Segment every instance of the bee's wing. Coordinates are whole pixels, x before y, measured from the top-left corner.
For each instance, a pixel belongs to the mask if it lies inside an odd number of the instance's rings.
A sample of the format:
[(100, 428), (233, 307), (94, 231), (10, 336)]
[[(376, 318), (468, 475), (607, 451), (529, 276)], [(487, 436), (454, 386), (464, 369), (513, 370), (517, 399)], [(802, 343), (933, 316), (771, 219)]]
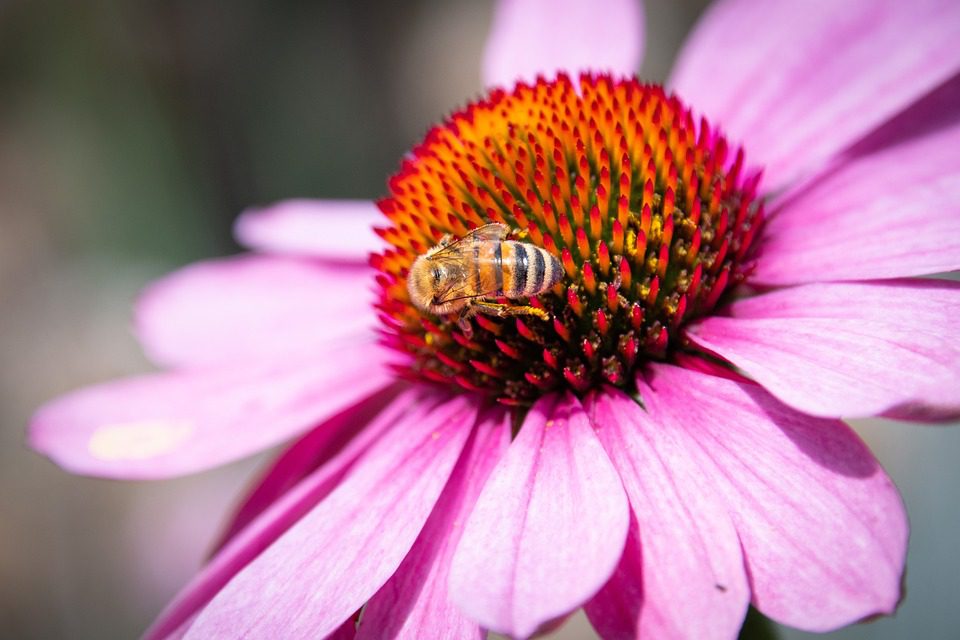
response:
[(461, 284), (449, 288), (438, 298), (437, 303), (442, 304), (460, 300), (482, 298), (488, 298), (496, 295), (496, 290), (484, 292), (479, 292), (469, 293), (466, 284)]
[(483, 241), (501, 241), (507, 236), (509, 229), (506, 224), (498, 223), (489, 223), (472, 230), (465, 235), (460, 241), (468, 239), (477, 239)]
[(509, 231), (508, 227), (501, 223), (491, 223), (475, 228), (462, 237), (440, 248), (429, 256), (430, 260), (443, 260), (456, 255), (463, 248), (460, 246), (466, 242), (479, 241), (494, 241), (499, 242), (505, 239)]

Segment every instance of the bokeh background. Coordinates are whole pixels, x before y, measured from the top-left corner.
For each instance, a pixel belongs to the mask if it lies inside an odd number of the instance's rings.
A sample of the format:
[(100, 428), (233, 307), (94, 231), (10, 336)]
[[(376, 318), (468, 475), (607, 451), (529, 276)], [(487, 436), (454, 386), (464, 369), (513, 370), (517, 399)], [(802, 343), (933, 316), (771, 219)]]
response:
[[(492, 12), (492, 1), (447, 0), (319, 2), (176, 0), (0, 0), (0, 638), (135, 638), (200, 564), (234, 498), (263, 460), (250, 460), (180, 480), (152, 483), (123, 483), (72, 477), (24, 447), (25, 426), (34, 407), (70, 388), (151, 369), (131, 336), (129, 308), (138, 290), (151, 279), (193, 260), (239, 251), (230, 236), (231, 221), (244, 207), (287, 197), (378, 197), (401, 156), (434, 122), (480, 92), (479, 59)], [(875, 423), (856, 425), (900, 487), (913, 523), (905, 601), (896, 617), (837, 631), (834, 638), (956, 638), (960, 632), (960, 553), (956, 552), (960, 535), (960, 429)], [(703, 0), (648, 0), (648, 42), (642, 77), (663, 81), (681, 41), (707, 2)], [(581, 615), (554, 635), (558, 638), (593, 638)], [(783, 638), (808, 637), (795, 631), (781, 631)]]

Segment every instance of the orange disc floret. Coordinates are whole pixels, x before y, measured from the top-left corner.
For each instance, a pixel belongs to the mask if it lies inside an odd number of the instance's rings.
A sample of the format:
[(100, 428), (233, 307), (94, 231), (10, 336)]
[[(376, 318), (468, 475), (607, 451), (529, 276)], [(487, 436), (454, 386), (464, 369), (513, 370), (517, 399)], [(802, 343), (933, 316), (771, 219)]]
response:
[[(659, 86), (601, 75), (582, 75), (577, 84), (562, 74), (554, 80), (518, 85), (511, 91), (495, 90), (430, 131), (389, 182), (390, 195), (378, 203), (389, 223), (377, 231), (390, 246), (371, 260), (378, 271), (383, 341), (410, 357), (397, 370), (406, 376), (488, 393), (509, 404), (528, 404), (545, 392), (564, 385), (580, 393), (600, 383), (630, 387), (634, 369), (648, 359), (668, 359), (677, 345), (678, 328), (709, 311), (746, 274), (750, 249), (763, 220), (762, 204), (755, 198), (760, 174), (745, 175), (743, 150), (732, 153), (723, 137)], [(539, 246), (558, 258), (565, 274), (557, 285), (531, 299), (482, 298), (493, 309), (522, 306), (546, 312), (511, 316), (481, 313), (470, 320), (420, 311), (409, 302), (406, 279), (411, 263), (446, 238), (462, 238), (475, 228), (495, 222), (509, 226), (511, 239)]]

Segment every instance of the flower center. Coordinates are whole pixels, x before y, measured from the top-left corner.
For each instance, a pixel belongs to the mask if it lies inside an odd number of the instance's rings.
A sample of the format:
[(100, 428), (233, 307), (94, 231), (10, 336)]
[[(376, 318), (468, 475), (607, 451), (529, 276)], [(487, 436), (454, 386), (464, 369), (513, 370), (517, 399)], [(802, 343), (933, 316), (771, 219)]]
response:
[[(578, 85), (562, 74), (557, 79), (490, 93), (430, 131), (389, 182), (390, 195), (378, 204), (390, 223), (377, 231), (390, 246), (372, 259), (380, 289), (379, 309), (385, 343), (410, 357), (396, 367), (401, 375), (488, 393), (508, 404), (528, 404), (547, 391), (566, 386), (580, 393), (602, 382), (629, 388), (633, 370), (647, 359), (666, 360), (679, 345), (679, 327), (709, 312), (746, 273), (748, 252), (763, 220), (762, 204), (755, 198), (760, 173), (743, 178), (743, 150), (731, 154), (725, 138), (658, 86), (594, 75), (581, 76)], [(563, 270), (555, 284), (545, 290), (535, 276), (539, 248), (546, 264)], [(492, 223), (504, 225), (475, 233), (471, 230)]]

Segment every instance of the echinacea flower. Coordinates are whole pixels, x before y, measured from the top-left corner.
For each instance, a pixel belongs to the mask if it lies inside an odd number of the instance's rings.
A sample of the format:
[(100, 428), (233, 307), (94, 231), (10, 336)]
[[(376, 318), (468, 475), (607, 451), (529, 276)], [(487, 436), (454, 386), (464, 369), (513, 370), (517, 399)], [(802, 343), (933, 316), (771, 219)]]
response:
[[(841, 418), (874, 416), (935, 421), (960, 415), (960, 287), (949, 281), (916, 277), (960, 268), (960, 3), (851, 1), (846, 3), (724, 0), (709, 8), (681, 54), (667, 90), (633, 80), (641, 48), (642, 16), (633, 2), (588, 3), (502, 0), (483, 64), (490, 92), (437, 127), (405, 158), (377, 212), (372, 203), (291, 201), (241, 217), (237, 236), (259, 254), (192, 265), (149, 288), (138, 307), (138, 332), (150, 356), (173, 371), (81, 390), (41, 408), (31, 426), (31, 444), (72, 471), (111, 477), (160, 478), (209, 468), (298, 436), (246, 497), (212, 559), (151, 628), (149, 637), (481, 637), (487, 629), (527, 638), (582, 606), (603, 638), (735, 637), (749, 604), (781, 623), (819, 632), (895, 610), (908, 536), (903, 504), (885, 472)], [(476, 315), (468, 332), (455, 318), (418, 312), (407, 298), (406, 273), (413, 260), (440, 241), (493, 221), (510, 225), (514, 239), (540, 246), (559, 258), (566, 276), (555, 288), (526, 302), (544, 315)]]

